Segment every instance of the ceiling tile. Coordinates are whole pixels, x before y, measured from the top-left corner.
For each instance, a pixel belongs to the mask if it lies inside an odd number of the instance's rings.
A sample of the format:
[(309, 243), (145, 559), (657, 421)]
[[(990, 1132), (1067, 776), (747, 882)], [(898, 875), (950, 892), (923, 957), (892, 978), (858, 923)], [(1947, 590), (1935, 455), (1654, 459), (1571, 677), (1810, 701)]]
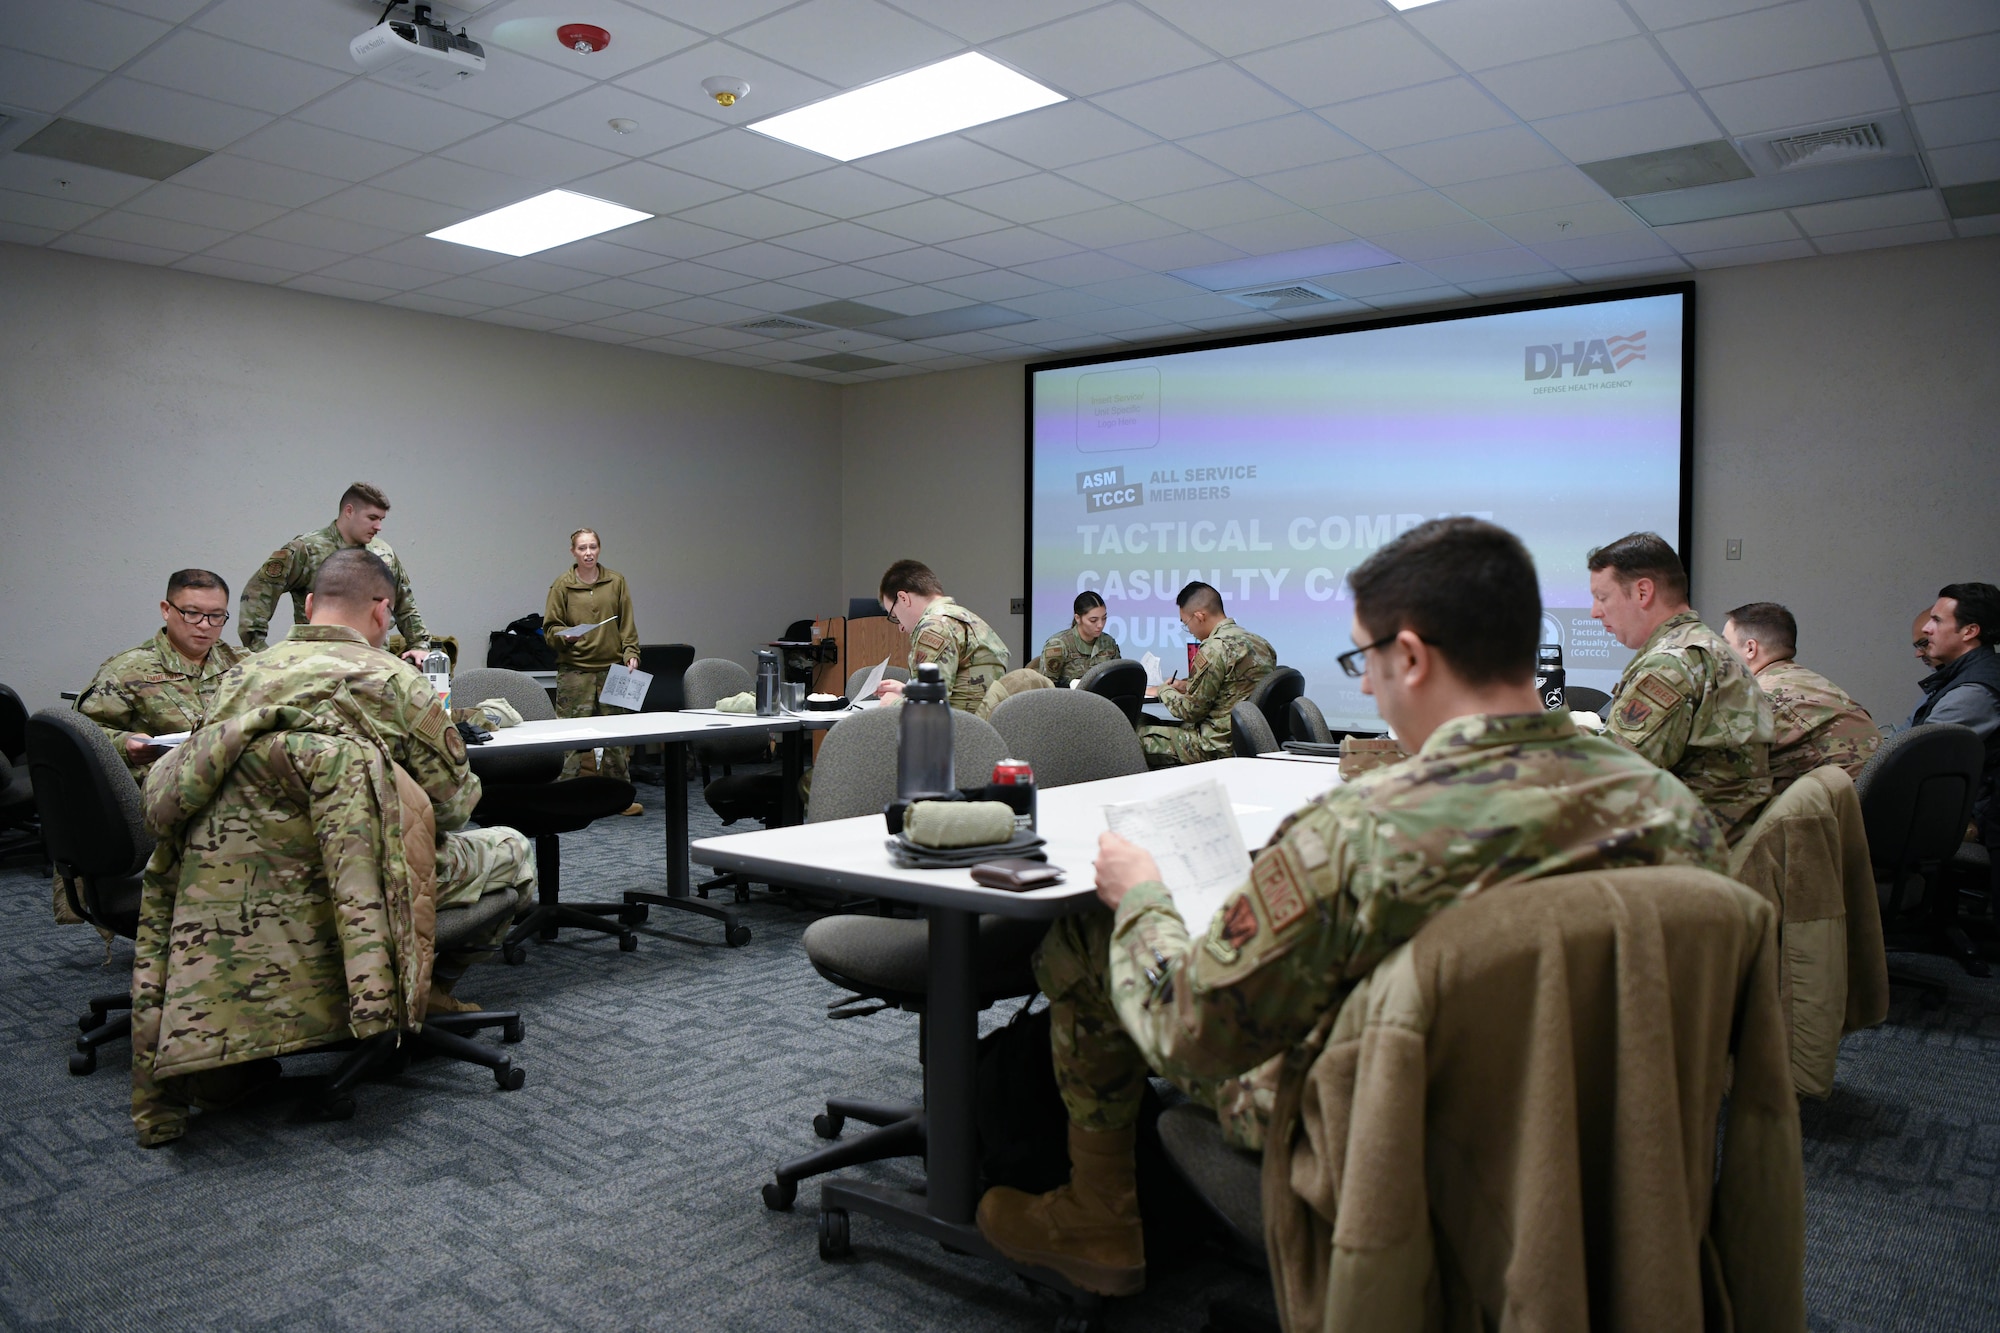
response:
[(1165, 138), (1174, 139), (1250, 122), (1282, 116), (1296, 109), (1294, 104), (1225, 62), (1216, 62), (1097, 97), (1097, 106)]
[(198, 272), (239, 281), (249, 281), (275, 285), (292, 279), (294, 275), (288, 271), (264, 266), (219, 259), (209, 255), (194, 255), (175, 262), (173, 267), (180, 270)]
[(1924, 102), (1965, 95), (2000, 90), (2000, 36), (1985, 36), (1895, 53), (1891, 58), (1909, 101)]
[(450, 299), (430, 292), (399, 294), (384, 300), (382, 304), (434, 314), (461, 317), (474, 315), (482, 309), (478, 304)]
[(430, 280), (488, 270), (496, 267), (506, 259), (497, 253), (437, 240), (421, 235), (407, 238), (373, 253), (372, 258), (415, 267), (430, 274)]
[[(763, 312), (712, 297), (700, 296), (677, 302), (662, 308), (661, 312), (677, 318), (683, 318), (699, 324), (726, 324), (752, 317)], [(698, 341), (716, 345), (740, 345), (761, 340), (754, 336), (723, 329), (700, 329), (676, 336), (689, 341)]]
[[(715, 131), (712, 121), (614, 85), (601, 85), (521, 119), (524, 124), (625, 156), (646, 157)], [(637, 121), (637, 128), (625, 133), (614, 131), (608, 123), (615, 118)]]
[(1657, 32), (1768, 7), (1783, 0), (1629, 0), (1630, 7), (1648, 29)]
[(217, 153), (176, 174), (173, 180), (177, 183), (290, 207), (298, 207), (342, 189), (344, 182), (273, 164), (259, 162), (225, 153)]
[(425, 200), (364, 185), (351, 187), (309, 205), (310, 212), (355, 222), (394, 229), (405, 235), (436, 230), (463, 219), (463, 211), (451, 205)]
[(1147, 0), (1148, 7), (1200, 42), (1228, 57), (1301, 40), (1334, 29), (1380, 18), (1383, 10), (1377, 0), (1263, 0), (1247, 5), (1219, 5), (1210, 0)]
[(838, 266), (796, 276), (791, 280), (793, 285), (800, 286), (823, 296), (844, 299), (862, 297), (900, 285), (900, 279), (849, 266)]
[(1158, 272), (1232, 260), (1244, 257), (1243, 251), (1210, 235), (1189, 231), (1141, 242), (1106, 247), (1100, 253), (1147, 270)]
[(50, 248), (128, 262), (164, 266), (184, 257), (182, 252), (105, 238), (72, 233), (51, 243)]
[(1689, 262), (1698, 270), (1795, 260), (1813, 257), (1818, 253), (1809, 240), (1799, 240), (1771, 242), (1742, 247), (1726, 247), (1688, 255)]
[(1416, 144), (1384, 153), (1396, 164), (1428, 184), (1439, 186), (1553, 167), (1561, 163), (1561, 159), (1540, 137), (1523, 127), (1511, 126), (1429, 143)]
[(1561, 240), (1533, 246), (1534, 251), (1561, 269), (1576, 271), (1579, 267), (1631, 262), (1653, 258), (1671, 253), (1669, 247), (1646, 228), (1635, 231), (1611, 233), (1568, 240)]
[(1135, 308), (1157, 320), (1177, 322), (1205, 318), (1227, 317), (1241, 312), (1243, 307), (1227, 298), (1207, 293), (1199, 293), (1174, 299), (1144, 303)]
[(672, 318), (648, 311), (634, 311), (597, 321), (603, 326), (648, 337), (659, 337), (695, 327), (687, 321)]
[(427, 153), (497, 125), (495, 118), (408, 93), (371, 78), (355, 81), (296, 113), (298, 119), (330, 129), (386, 142)]
[(841, 87), (851, 87), (941, 60), (963, 49), (963, 42), (874, 0), (807, 0), (804, 4), (732, 32), (730, 41)]
[(1015, 299), (1008, 302), (1010, 308), (1043, 319), (1064, 318), (1076, 312), (1102, 310), (1110, 307), (1111, 303), (1086, 295), (1075, 289), (1056, 289), (1037, 295)]
[(785, 246), (823, 259), (844, 263), (910, 248), (910, 241), (852, 222), (840, 222), (787, 235)]
[(403, 239), (404, 232), (304, 211), (296, 211), (258, 228), (251, 234), (337, 251), (349, 255), (361, 255)]
[(390, 262), (375, 256), (366, 256), (346, 260), (323, 269), (315, 277), (331, 281), (352, 283), (381, 289), (386, 292), (411, 290), (429, 285), (440, 278), (440, 274), (408, 265)]
[(1505, 279), (1531, 277), (1554, 277), (1557, 273), (1544, 261), (1525, 249), (1509, 248), (1445, 257), (1435, 257), (1425, 261), (1425, 268), (1435, 276), (1451, 283), (1490, 282)]
[(396, 289), (330, 277), (323, 272), (288, 279), (283, 285), (290, 289), (350, 300), (375, 302), (396, 294)]
[(728, 300), (771, 313), (794, 309), (818, 303), (818, 293), (789, 284), (774, 281), (753, 284), (728, 290), (725, 295)]
[(1846, 200), (1792, 209), (1790, 215), (1806, 235), (1814, 238), (1841, 233), (1944, 220), (1946, 215), (1941, 198), (1935, 190), (1921, 190), (1898, 194)]
[(227, 39), (318, 64), (352, 76), (356, 71), (349, 51), (350, 40), (371, 26), (368, 13), (359, 8), (333, 4), (281, 4), (266, 0), (222, 0), (191, 21), (193, 27)]
[(1523, 119), (1543, 118), (1684, 91), (1682, 81), (1646, 38), (1632, 38), (1483, 71), (1477, 81)]
[(1229, 173), (1175, 145), (1159, 145), (1065, 168), (1061, 175), (1116, 199), (1128, 201), (1229, 180)]
[(1633, 35), (1638, 29), (1617, 0), (1512, 0), (1506, 5), (1455, 5), (1414, 10), (1405, 16), (1407, 22), (1462, 67), (1475, 70), (1553, 54)]
[(1885, 43), (1892, 49), (1932, 43), (1989, 32), (2000, 29), (2000, 10), (1987, 0), (1904, 0), (1900, 3), (1876, 4), (1873, 11)]
[(444, 280), (425, 289), (426, 293), (445, 299), (470, 303), (480, 307), (516, 305), (545, 294), (532, 289), (519, 287), (476, 276), (462, 276)]
[(1034, 167), (956, 135), (917, 143), (861, 159), (857, 165), (863, 170), (935, 194), (950, 194), (1033, 173)]
[(1321, 114), (1348, 135), (1377, 150), (1425, 142), (1513, 124), (1515, 119), (1469, 79), (1460, 78), (1400, 90), (1324, 108)]
[(925, 244), (933, 244), (998, 230), (1007, 225), (1002, 219), (947, 199), (931, 199), (866, 216), (861, 221), (869, 227)]
[(544, 315), (554, 318), (575, 321), (599, 319), (615, 316), (623, 312), (619, 307), (581, 299), (568, 295), (546, 295), (519, 304), (518, 308), (527, 313)]
[(576, 323), (553, 331), (561, 336), (582, 338), (610, 344), (625, 344), (638, 341), (642, 335), (611, 329), (598, 323)]
[(278, 115), (285, 114), (343, 84), (349, 77), (319, 66), (242, 45), (192, 29), (180, 29), (121, 71), (125, 75), (142, 81)]
[(1313, 107), (1342, 102), (1454, 75), (1453, 67), (1395, 18), (1385, 18), (1243, 58), (1239, 63), (1252, 74), (1303, 105)]
[(441, 150), (439, 157), (515, 177), (547, 187), (562, 184), (587, 174), (608, 170), (625, 164), (617, 154), (519, 124), (504, 124)]
[(439, 157), (424, 157), (379, 175), (369, 182), (374, 186), (465, 209), (470, 215), (517, 202), (538, 192), (534, 185), (522, 179)]
[(1079, 290), (1086, 294), (1117, 306), (1132, 306), (1165, 300), (1185, 298), (1204, 293), (1202, 289), (1165, 274), (1147, 273), (1091, 284)]
[(222, 241), (207, 252), (217, 258), (267, 266), (297, 273), (313, 271), (348, 258), (344, 253), (245, 234)]
[(1706, 109), (1693, 97), (1684, 94), (1534, 122), (1533, 129), (1573, 162), (1590, 162), (1707, 141), (1724, 136)]
[(54, 113), (85, 92), (104, 76), (101, 71), (20, 51), (0, 48), (0, 89), (4, 89), (6, 103), (19, 108)]
[(633, 162), (569, 182), (569, 189), (658, 215), (672, 214), (697, 205), (731, 197), (736, 192), (729, 187), (648, 163)]
[(1558, 167), (1445, 186), (1440, 192), (1476, 216), (1490, 218), (1530, 212), (1539, 208), (1604, 200), (1605, 191), (1581, 171), (1569, 166)]
[(1472, 220), (1375, 237), (1374, 244), (1405, 260), (1422, 264), (1434, 259), (1489, 251), (1506, 245), (1509, 238), (1484, 222)]
[[(959, 277), (981, 271), (988, 266), (979, 261), (935, 247), (922, 247), (898, 252), (861, 261), (861, 268), (902, 278), (907, 282), (920, 283), (952, 277)], [(902, 313), (922, 313), (915, 310)]]
[(1409, 264), (1400, 263), (1376, 268), (1317, 277), (1317, 284), (1343, 295), (1369, 300), (1402, 292), (1428, 290), (1436, 285), (1436, 277), (1425, 270)]
[(684, 295), (706, 295), (744, 285), (742, 276), (689, 261), (631, 274), (629, 280)]
[(1103, 206), (1111, 202), (1105, 196), (1051, 173), (1041, 173), (966, 192), (955, 197), (960, 203), (1018, 223), (1029, 223)]
[(683, 219), (747, 239), (764, 239), (825, 224), (830, 220), (823, 215), (753, 194), (740, 194), (733, 197), (682, 211), (680, 215)]
[(753, 243), (714, 253), (706, 257), (705, 262), (714, 267), (751, 278), (768, 280), (777, 279), (827, 266), (823, 258), (763, 242)]
[(830, 159), (748, 130), (726, 130), (663, 152), (650, 159), (659, 165), (744, 189), (754, 189), (818, 172), (828, 167)]
[[(566, 76), (589, 81), (607, 81), (700, 43), (703, 34), (681, 22), (668, 21), (682, 17), (661, 6), (630, 6), (611, 0), (595, 0), (552, 6), (544, 0), (515, 0), (500, 7), (482, 10), (476, 34), (487, 45), (490, 59), (497, 47), (505, 54), (527, 57)], [(569, 21), (593, 22), (609, 31), (613, 40), (602, 50), (582, 54), (562, 45), (555, 35), (560, 24)]]
[(933, 284), (942, 289), (978, 302), (1006, 302), (1051, 290), (1047, 284), (1020, 274), (999, 270), (990, 270), (961, 277), (939, 280)]
[(1798, 0), (1794, 3), (1661, 33), (1657, 40), (1682, 73), (1698, 88), (1875, 54), (1876, 43), (1858, 0)]
[(1122, 204), (1042, 222), (1037, 229), (1079, 245), (1094, 248), (1170, 235), (1180, 231), (1181, 227), (1150, 212), (1134, 206)]
[(1985, 94), (1915, 106), (1912, 115), (1924, 147), (1940, 148), (2000, 138), (2000, 94)]
[(0, 153), (0, 187), (98, 207), (117, 205), (145, 190), (154, 183), (143, 179), (73, 163), (61, 162), (28, 154)]
[(1236, 180), (1145, 200), (1141, 206), (1146, 210), (1195, 230), (1292, 213), (1297, 210), (1290, 202), (1248, 181)]
[(0, 188), (0, 219), (13, 223), (32, 226), (58, 232), (82, 225), (103, 211), (100, 207), (79, 201), (55, 198)]
[(1931, 243), (1953, 239), (1950, 223), (1936, 222), (1843, 233), (1815, 239), (1814, 245), (1823, 254), (1844, 253), (1858, 250)]
[[(659, 256), (623, 246), (612, 241), (592, 238), (553, 248), (542, 253), (541, 257), (554, 264), (588, 273), (620, 278), (626, 275), (658, 267)], [(614, 239), (622, 232), (609, 233)]]
[[(831, 95), (839, 88), (727, 42), (711, 40), (615, 80), (616, 84), (721, 125), (743, 125)], [(720, 108), (700, 86), (702, 79), (718, 74), (734, 75), (751, 83), (751, 93), (733, 108)]]
[(1775, 211), (1654, 228), (1655, 234), (1682, 253), (1735, 248), (1795, 240), (1800, 236), (1799, 229), (1784, 211)]
[(562, 321), (508, 309), (495, 309), (473, 314), (469, 318), (484, 322), (535, 331), (550, 331), (560, 326)]
[(481, 272), (481, 276), (490, 280), (533, 289), (544, 293), (567, 292), (596, 281), (595, 275), (549, 262), (539, 255), (505, 260), (500, 264)]
[(1306, 208), (1325, 209), (1362, 200), (1403, 193), (1422, 188), (1422, 183), (1382, 157), (1369, 155), (1262, 176), (1257, 183)]
[(987, 0), (899, 0), (898, 7), (971, 42), (986, 43), (996, 38), (1039, 26), (1097, 6), (1102, 0), (1011, 0), (1005, 5), (996, 5)]
[(477, 77), (461, 82), (453, 88), (426, 96), (453, 107), (508, 119), (521, 116), (594, 86), (590, 77), (556, 68), (488, 44), (486, 69)]
[(1835, 120), (1859, 119), (1873, 112), (1896, 109), (1901, 103), (1882, 58), (1872, 57), (1705, 89), (1700, 97), (1731, 134), (1742, 135), (1804, 126)]
[(6, 7), (5, 43), (9, 46), (52, 59), (106, 71), (118, 68), (168, 33), (171, 25), (83, 0), (66, 0), (61, 4), (16, 4)]
[(1466, 220), (1466, 213), (1437, 192), (1424, 190), (1415, 192), (1332, 206), (1319, 211), (1332, 221), (1359, 236), (1385, 235)]
[(657, 217), (619, 230), (617, 243), (622, 246), (677, 259), (691, 259), (740, 243), (740, 239), (723, 231), (667, 217)]
[[(1262, 218), (1208, 229), (1206, 236), (1250, 255), (1266, 255), (1336, 243), (1353, 239), (1351, 232), (1314, 213), (1301, 210), (1266, 218)], [(1126, 249), (1120, 246), (1116, 252), (1123, 255)], [(1187, 267), (1193, 264), (1176, 264), (1171, 267)], [(1231, 256), (1217, 255), (1217, 261)]]
[(1212, 59), (1210, 53), (1131, 3), (1116, 3), (989, 45), (988, 53), (1067, 94), (1088, 96), (1202, 64)]
[[(618, 278), (613, 278), (572, 290), (567, 294), (580, 300), (596, 302), (612, 306), (621, 311), (645, 310), (665, 303), (672, 298), (659, 287)], [(656, 329), (656, 333), (669, 331)]]
[(1982, 143), (1935, 150), (1928, 154), (1935, 183), (1941, 186), (1948, 186), (2000, 179), (2000, 141), (1987, 141)]
[(125, 206), (129, 211), (236, 232), (253, 228), (284, 214), (283, 207), (190, 188), (165, 181), (132, 198)]
[(1557, 205), (1494, 219), (1492, 224), (1515, 242), (1532, 245), (1585, 236), (1640, 229), (1645, 225), (1629, 210), (1611, 199), (1600, 198), (1595, 200)]
[(1026, 227), (1019, 227), (945, 243), (941, 248), (997, 266), (1014, 267), (1072, 254), (1079, 248), (1071, 243)]
[(1078, 287), (1118, 277), (1134, 275), (1144, 270), (1102, 254), (1085, 252), (1015, 266), (1018, 271), (1060, 287)]
[(276, 122), (232, 145), (231, 152), (245, 157), (348, 181), (362, 181), (413, 160), (418, 155), (408, 150), (289, 119)]
[(765, 187), (760, 192), (777, 199), (838, 218), (851, 218), (912, 202), (925, 197), (922, 192), (847, 165), (843, 165)]
[(1155, 137), (1081, 100), (1072, 100), (964, 131), (965, 137), (1036, 165), (1051, 169), (1155, 144)]
[(1184, 139), (1182, 146), (1240, 176), (1253, 176), (1337, 160), (1367, 152), (1366, 148), (1311, 113), (1299, 113)]
[(214, 151), (271, 122), (270, 115), (120, 77), (107, 79), (66, 110), (70, 119)]
[(170, 23), (183, 22), (204, 7), (208, 0), (112, 0), (116, 7), (125, 10)]

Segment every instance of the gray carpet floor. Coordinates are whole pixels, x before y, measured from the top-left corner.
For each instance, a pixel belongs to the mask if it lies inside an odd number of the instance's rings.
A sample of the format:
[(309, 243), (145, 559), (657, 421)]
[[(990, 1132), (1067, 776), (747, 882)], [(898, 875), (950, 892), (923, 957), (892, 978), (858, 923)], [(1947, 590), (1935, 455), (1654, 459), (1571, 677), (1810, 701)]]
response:
[[(511, 1051), (528, 1073), (524, 1089), (501, 1093), (484, 1070), (437, 1060), (361, 1090), (350, 1122), (300, 1122), (285, 1099), (199, 1118), (181, 1143), (145, 1152), (131, 1138), (125, 1044), (111, 1046), (97, 1075), (72, 1078), (64, 1060), (87, 996), (124, 987), (130, 949), (105, 954), (89, 928), (51, 925), (46, 880), (22, 867), (0, 871), (0, 1058), (8, 1099), (0, 1125), (0, 1328), (442, 1329), (1046, 1330), (1058, 1309), (1001, 1270), (856, 1216), (853, 1258), (826, 1264), (816, 1256), (817, 1184), (803, 1184), (795, 1212), (766, 1211), (757, 1192), (777, 1161), (819, 1147), (809, 1120), (829, 1093), (908, 1099), (919, 1086), (915, 1018), (894, 1012), (834, 1023), (823, 1016), (836, 991), (808, 967), (798, 940), (812, 914), (765, 897), (741, 909), (753, 942), (731, 951), (714, 923), (656, 908), (635, 954), (581, 931), (532, 947), (526, 964), (477, 968), (459, 988), (485, 1005), (522, 1011), (528, 1037)], [(1950, 986), (1950, 1002), (1929, 1012), (1900, 989), (1889, 1024), (1846, 1040), (1834, 1097), (1804, 1109), (1808, 1207), (1808, 1300), (1815, 1331), (1992, 1329), (2000, 1320), (2000, 986), (1923, 959), (1909, 966)], [(663, 881), (661, 788), (641, 786), (644, 817), (608, 820), (564, 839), (564, 895), (583, 902)], [(1250, 1289), (1251, 1279), (1219, 1258), (1154, 1271), (1144, 1296), (1109, 1307), (1111, 1329), (1195, 1330), (1210, 1295)], [(323, 1055), (285, 1061), (288, 1079), (331, 1067)], [(908, 1163), (862, 1169), (874, 1179), (915, 1180)], [(695, 796), (695, 837), (721, 831)]]

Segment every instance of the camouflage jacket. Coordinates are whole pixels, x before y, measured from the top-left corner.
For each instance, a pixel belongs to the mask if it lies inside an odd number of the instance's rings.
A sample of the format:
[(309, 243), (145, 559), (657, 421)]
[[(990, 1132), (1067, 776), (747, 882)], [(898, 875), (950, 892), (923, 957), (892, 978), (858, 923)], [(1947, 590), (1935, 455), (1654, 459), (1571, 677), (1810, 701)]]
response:
[(1769, 769), (1775, 796), (1812, 769), (1830, 764), (1838, 765), (1854, 778), (1881, 743), (1881, 733), (1866, 710), (1835, 683), (1790, 659), (1770, 664), (1757, 672), (1756, 681), (1768, 698), (1774, 718), (1774, 735), (1769, 754)]
[(1275, 652), (1267, 640), (1246, 630), (1226, 616), (1203, 641), (1186, 680), (1162, 685), (1158, 695), (1160, 702), (1193, 732), (1196, 748), (1220, 757), (1230, 754), (1232, 738), (1230, 710), (1247, 696), (1253, 687), (1277, 667)]
[(1707, 627), (1693, 610), (1671, 616), (1656, 629), (1627, 666), (1603, 714), (1607, 734), (1681, 779), (1717, 815), (1731, 841), (1746, 830), (1773, 793), (1767, 759), (1775, 728), (1770, 705), (1753, 674), (1722, 637)]
[[(294, 626), (306, 625), (305, 599), (320, 568), (327, 557), (349, 545), (332, 523), (325, 528), (298, 536), (276, 550), (242, 588), (239, 605), (239, 634), (242, 644), (254, 652), (267, 647), (269, 626), (280, 594), (291, 593)], [(389, 544), (378, 537), (366, 543), (366, 548), (386, 562), (395, 579), (396, 589), (392, 611), (395, 625), (411, 648), (427, 647), (430, 635), (416, 606), (408, 576)]]
[(1069, 629), (1050, 637), (1043, 647), (1039, 656), (1030, 665), (1058, 686), (1065, 686), (1071, 681), (1079, 679), (1093, 667), (1119, 659), (1121, 655), (1118, 644), (1108, 633), (1101, 633), (1094, 642), (1086, 644), (1073, 624)]
[(963, 711), (978, 713), (989, 687), (1007, 672), (1008, 646), (984, 620), (945, 595), (932, 600), (913, 630), (907, 666), (913, 680), (921, 663), (932, 662), (939, 666), (949, 705)]
[(76, 709), (105, 729), (136, 778), (142, 781), (152, 759), (131, 756), (124, 743), (134, 735), (158, 736), (193, 730), (202, 724), (222, 675), (248, 655), (246, 651), (218, 640), (196, 672), (191, 672), (162, 629), (144, 644), (106, 660), (76, 702)]
[(237, 672), (264, 677), (261, 701), (245, 693), (151, 770), (143, 793), (146, 822), (159, 839), (143, 880), (132, 984), (133, 1120), (142, 1145), (164, 1142), (184, 1132), (189, 1096), (167, 1079), (420, 1024), (429, 984), (434, 928), (435, 829), (425, 795), (392, 761), (382, 733), (356, 693), (307, 688), (288, 701), (270, 683), (282, 673), (316, 686), (304, 667), (287, 672), (261, 657)]
[[(1155, 1071), (1181, 1082), (1228, 1079), (1252, 1070), (1238, 1091), (1261, 1090), (1261, 1105), (1216, 1108), (1226, 1122), (1267, 1116), (1277, 1057), (1302, 1040), (1390, 950), (1412, 937), (1430, 915), (1490, 886), (1569, 872), (1642, 865), (1681, 864), (1723, 871), (1728, 857), (1719, 824), (1679, 782), (1605, 739), (1578, 734), (1566, 713), (1463, 716), (1440, 726), (1411, 759), (1342, 784), (1286, 819), (1253, 862), (1249, 881), (1228, 896), (1200, 940), (1192, 940), (1165, 887), (1155, 882), (1131, 888), (1117, 908), (1110, 955), (1112, 999), (1124, 1027)], [(1237, 1124), (1232, 1139), (1253, 1147), (1262, 1127)]]

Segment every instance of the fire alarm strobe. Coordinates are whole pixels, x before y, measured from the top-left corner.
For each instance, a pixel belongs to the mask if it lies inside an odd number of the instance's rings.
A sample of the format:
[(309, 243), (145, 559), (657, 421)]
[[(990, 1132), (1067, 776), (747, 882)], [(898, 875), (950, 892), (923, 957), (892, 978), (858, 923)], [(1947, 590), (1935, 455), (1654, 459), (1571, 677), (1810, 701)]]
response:
[(567, 23), (558, 27), (556, 34), (561, 45), (581, 53), (588, 54), (604, 50), (612, 38), (607, 30), (596, 25), (581, 23)]

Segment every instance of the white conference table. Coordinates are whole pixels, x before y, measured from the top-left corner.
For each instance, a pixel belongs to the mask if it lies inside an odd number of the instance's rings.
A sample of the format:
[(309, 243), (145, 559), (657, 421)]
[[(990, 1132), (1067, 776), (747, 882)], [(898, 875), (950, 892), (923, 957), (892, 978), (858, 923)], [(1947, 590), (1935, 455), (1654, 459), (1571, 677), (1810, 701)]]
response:
[[(1340, 783), (1337, 767), (1231, 758), (1190, 767), (1163, 770), (1039, 791), (1038, 826), (1049, 862), (1068, 872), (1061, 885), (1018, 893), (978, 886), (966, 870), (899, 869), (888, 856), (886, 823), (878, 815), (707, 838), (692, 845), (693, 860), (728, 872), (920, 905), (929, 921), (925, 1067), (928, 1129), (926, 1186), (917, 1192), (837, 1177), (825, 1181), (820, 1192), (822, 1254), (843, 1250), (848, 1211), (857, 1211), (937, 1240), (944, 1245), (1007, 1264), (980, 1236), (975, 1225), (978, 1173), (973, 1091), (978, 1009), (974, 947), (979, 913), (1047, 920), (1088, 910), (1095, 901), (1092, 866), (1107, 804), (1156, 797), (1207, 781), (1219, 780), (1228, 792), (1247, 847), (1261, 847), (1287, 815)], [(1082, 1297), (1054, 1273), (1011, 1265), (1051, 1288)], [(828, 1235), (840, 1237), (829, 1252)]]

